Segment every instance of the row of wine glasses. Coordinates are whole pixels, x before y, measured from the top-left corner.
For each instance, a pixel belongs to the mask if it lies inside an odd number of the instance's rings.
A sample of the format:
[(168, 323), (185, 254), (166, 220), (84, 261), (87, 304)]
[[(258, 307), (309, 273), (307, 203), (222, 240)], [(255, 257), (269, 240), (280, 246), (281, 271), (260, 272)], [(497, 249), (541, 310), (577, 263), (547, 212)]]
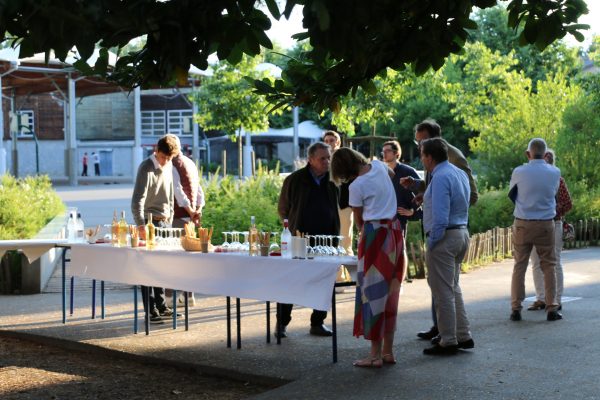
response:
[[(304, 235), (307, 239), (307, 257), (332, 256), (344, 256), (348, 254), (345, 249), (341, 244), (342, 240), (345, 236), (337, 235)], [(334, 239), (337, 239), (337, 247), (334, 243)]]
[[(224, 238), (224, 242), (220, 246), (222, 252), (228, 252), (241, 253), (249, 251), (249, 241), (248, 239), (249, 235), (249, 231), (223, 231)], [(279, 251), (279, 246), (277, 243), (277, 238), (278, 232), (271, 232), (271, 242), (269, 252), (275, 251)]]
[(155, 240), (157, 246), (166, 247), (181, 247), (181, 238), (184, 234), (182, 228), (175, 228), (155, 227)]

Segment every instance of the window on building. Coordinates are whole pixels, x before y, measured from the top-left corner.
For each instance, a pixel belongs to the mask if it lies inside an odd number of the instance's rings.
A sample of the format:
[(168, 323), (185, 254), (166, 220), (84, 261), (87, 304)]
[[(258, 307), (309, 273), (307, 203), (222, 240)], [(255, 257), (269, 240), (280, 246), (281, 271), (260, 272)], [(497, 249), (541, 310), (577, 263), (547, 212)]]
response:
[(168, 110), (168, 132), (173, 134), (180, 135), (192, 135), (192, 126), (193, 110)]
[(17, 120), (17, 131), (19, 136), (27, 136), (31, 137), (34, 133), (34, 112), (31, 110), (20, 110), (16, 112)]
[(141, 115), (142, 135), (159, 136), (166, 134), (165, 111), (142, 111)]

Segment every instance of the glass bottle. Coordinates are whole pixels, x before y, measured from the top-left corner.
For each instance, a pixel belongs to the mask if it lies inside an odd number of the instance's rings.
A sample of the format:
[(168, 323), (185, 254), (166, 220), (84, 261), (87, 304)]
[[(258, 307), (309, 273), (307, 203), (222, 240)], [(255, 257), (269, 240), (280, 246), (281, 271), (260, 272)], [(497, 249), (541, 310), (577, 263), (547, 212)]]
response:
[(114, 246), (118, 246), (119, 228), (119, 224), (118, 222), (116, 210), (114, 210), (113, 218), (111, 226), (111, 244)]
[(85, 234), (85, 227), (84, 222), (81, 217), (81, 213), (77, 213), (77, 219), (75, 223), (76, 231), (76, 241), (78, 242), (82, 242), (82, 243), (86, 241)]
[(281, 256), (284, 258), (291, 258), (291, 241), (292, 237), (291, 233), (289, 229), (289, 224), (288, 219), (284, 219), (283, 224), (284, 228), (281, 234)]
[(129, 228), (125, 218), (125, 211), (122, 211), (121, 218), (118, 225), (118, 243), (119, 247), (126, 247), (127, 245), (127, 240), (128, 230)]
[(75, 222), (73, 213), (72, 212), (69, 214), (69, 218), (67, 224), (67, 238), (69, 243), (71, 243), (75, 242), (76, 236), (76, 224)]
[(251, 215), (251, 222), (248, 233), (249, 233), (248, 237), (249, 247), (248, 246), (250, 256), (258, 256), (259, 254), (258, 231), (256, 227), (255, 221), (255, 217)]
[(153, 249), (155, 245), (155, 227), (152, 221), (152, 213), (148, 213), (148, 222), (146, 226), (146, 248), (149, 249)]

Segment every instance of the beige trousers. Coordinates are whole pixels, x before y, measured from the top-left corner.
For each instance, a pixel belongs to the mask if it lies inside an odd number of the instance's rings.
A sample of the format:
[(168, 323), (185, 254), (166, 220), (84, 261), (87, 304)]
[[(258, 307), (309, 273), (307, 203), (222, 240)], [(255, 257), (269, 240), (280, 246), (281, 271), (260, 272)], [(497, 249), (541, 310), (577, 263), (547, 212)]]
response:
[(426, 263), (428, 267), (428, 275), (427, 279), (433, 296), (437, 320), (437, 324), (441, 338), (441, 345), (445, 346), (454, 345), (471, 339), (470, 328), (459, 283), (460, 267), (469, 246), (469, 234), (467, 229), (446, 230), (444, 237), (431, 249), (426, 251)]
[(530, 221), (515, 219), (513, 226), (514, 264), (511, 286), (511, 304), (512, 310), (522, 310), (522, 302), (525, 297), (525, 277), (530, 255), (534, 246), (539, 257), (540, 261), (540, 267), (544, 276), (544, 280), (546, 311), (555, 311), (558, 307), (556, 296), (556, 275), (555, 271), (556, 267), (555, 238), (555, 225), (553, 220), (543, 221)]

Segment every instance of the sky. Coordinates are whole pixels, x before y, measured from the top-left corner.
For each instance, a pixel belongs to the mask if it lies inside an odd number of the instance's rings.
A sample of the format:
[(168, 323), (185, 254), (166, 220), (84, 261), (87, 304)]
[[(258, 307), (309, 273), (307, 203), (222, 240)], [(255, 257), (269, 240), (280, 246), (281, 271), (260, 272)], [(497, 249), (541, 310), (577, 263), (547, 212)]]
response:
[[(283, 17), (278, 21), (272, 20), (273, 24), (271, 29), (268, 33), (271, 39), (277, 42), (285, 48), (290, 48), (294, 46), (295, 42), (291, 37), (294, 33), (302, 32), (302, 15), (301, 8), (295, 6), (289, 21)], [(587, 48), (591, 42), (592, 34), (600, 35), (600, 0), (585, 0), (590, 13), (580, 18), (579, 22), (590, 25), (590, 30), (583, 32), (586, 40), (583, 44), (578, 42), (568, 34), (566, 39), (569, 44), (575, 46), (583, 46)]]

